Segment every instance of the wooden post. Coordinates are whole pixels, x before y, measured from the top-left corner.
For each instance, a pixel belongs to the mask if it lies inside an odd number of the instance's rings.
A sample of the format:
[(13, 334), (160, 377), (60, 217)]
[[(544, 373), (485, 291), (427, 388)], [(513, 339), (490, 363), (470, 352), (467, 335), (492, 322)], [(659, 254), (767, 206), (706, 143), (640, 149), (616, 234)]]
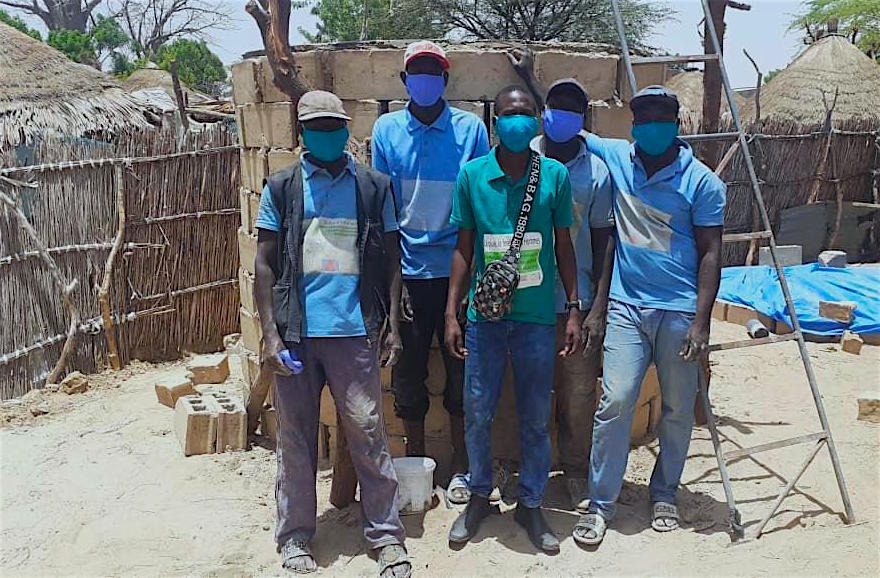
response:
[[(711, 61), (707, 61), (704, 68), (703, 83), (703, 94), (702, 115), (700, 133), (718, 133), (721, 102), (721, 77), (719, 63)], [(704, 27), (704, 54), (716, 54), (709, 31), (709, 25), (714, 24), (723, 53), (723, 46), (725, 31), (724, 17), (727, 4), (727, 0), (709, 0), (711, 18), (705, 20)], [(718, 142), (705, 142), (703, 146), (703, 161), (713, 168), (717, 164)]]
[(122, 368), (122, 362), (116, 337), (109, 296), (114, 267), (119, 252), (123, 245), (125, 231), (126, 217), (124, 181), (124, 173), (121, 165), (117, 165), (115, 169), (116, 185), (117, 231), (111, 250), (106, 261), (101, 286), (98, 293), (98, 297), (104, 326), (104, 333), (108, 348), (108, 359), (113, 369), (118, 370)]
[(358, 481), (348, 447), (341, 418), (337, 412), (336, 420), (338, 425), (337, 430), (335, 456), (330, 497), (331, 504), (340, 509), (344, 508), (354, 502)]
[(182, 131), (187, 133), (188, 127), (188, 120), (186, 112), (186, 104), (178, 75), (178, 70), (176, 60), (172, 60), (170, 64), (170, 73), (172, 77), (173, 88), (182, 125)]

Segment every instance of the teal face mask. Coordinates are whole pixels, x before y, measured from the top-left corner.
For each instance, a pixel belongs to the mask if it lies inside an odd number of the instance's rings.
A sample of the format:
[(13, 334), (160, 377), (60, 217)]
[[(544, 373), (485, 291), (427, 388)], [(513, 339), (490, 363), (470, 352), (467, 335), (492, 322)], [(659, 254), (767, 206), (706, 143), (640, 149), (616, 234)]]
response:
[(659, 156), (666, 152), (673, 143), (678, 134), (678, 123), (675, 121), (664, 121), (662, 122), (650, 122), (633, 126), (631, 134), (639, 148), (645, 153), (650, 156)]
[(317, 159), (323, 162), (332, 162), (338, 160), (344, 153), (347, 142), (349, 138), (349, 132), (346, 126), (332, 131), (321, 131), (306, 129), (304, 128), (302, 134), (304, 144), (309, 154), (313, 155)]
[(514, 153), (521, 153), (527, 149), (531, 140), (537, 135), (539, 122), (537, 117), (526, 115), (508, 115), (497, 117), (495, 129), (500, 141), (504, 147)]

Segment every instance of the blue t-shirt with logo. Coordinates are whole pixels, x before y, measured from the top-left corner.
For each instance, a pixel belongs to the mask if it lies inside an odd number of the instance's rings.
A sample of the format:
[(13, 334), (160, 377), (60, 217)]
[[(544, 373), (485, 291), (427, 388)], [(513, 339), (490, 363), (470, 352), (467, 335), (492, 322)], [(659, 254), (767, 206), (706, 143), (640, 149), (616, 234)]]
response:
[(407, 107), (399, 111), (382, 115), (374, 125), (372, 139), (372, 163), (375, 168), (391, 177), (399, 218), (401, 238), (401, 261), (402, 273), (405, 278), (427, 279), (448, 277), (450, 273), (451, 259), (457, 238), (457, 228), (449, 223), (452, 205), (452, 193), (460, 168), (470, 160), (486, 155), (489, 150), (487, 131), (483, 121), (475, 115), (447, 105), (437, 119), (430, 125), (425, 125), (412, 115)]
[(723, 226), (726, 186), (706, 165), (694, 157), (691, 147), (682, 140), (677, 141), (679, 152), (675, 161), (648, 178), (642, 162), (635, 152), (635, 146), (624, 140), (601, 138), (589, 133), (586, 142), (590, 151), (605, 161), (613, 179), (616, 232), (615, 260), (610, 293), (611, 298), (636, 306), (692, 313), (696, 311), (699, 259), (693, 227)]
[[(334, 178), (329, 171), (311, 163), (304, 154), (301, 158), (303, 181), (303, 230), (302, 247), (303, 263), (302, 278), (299, 286), (300, 300), (304, 307), (303, 334), (307, 337), (349, 337), (366, 335), (360, 304), (357, 209), (356, 164), (350, 155), (345, 169)], [(282, 219), (267, 185), (262, 193), (256, 227), (272, 231), (279, 232)], [(393, 202), (389, 196), (383, 209), (384, 232), (391, 232), (398, 229)]]

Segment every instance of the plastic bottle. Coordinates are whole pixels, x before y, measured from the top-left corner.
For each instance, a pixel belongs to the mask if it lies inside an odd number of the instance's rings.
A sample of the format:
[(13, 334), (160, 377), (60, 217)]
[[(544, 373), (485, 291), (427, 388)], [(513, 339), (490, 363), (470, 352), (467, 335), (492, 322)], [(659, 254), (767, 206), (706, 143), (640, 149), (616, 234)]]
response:
[(288, 350), (284, 350), (279, 353), (279, 356), (283, 364), (294, 374), (299, 374), (303, 372), (304, 367), (302, 361), (300, 361), (295, 352)]

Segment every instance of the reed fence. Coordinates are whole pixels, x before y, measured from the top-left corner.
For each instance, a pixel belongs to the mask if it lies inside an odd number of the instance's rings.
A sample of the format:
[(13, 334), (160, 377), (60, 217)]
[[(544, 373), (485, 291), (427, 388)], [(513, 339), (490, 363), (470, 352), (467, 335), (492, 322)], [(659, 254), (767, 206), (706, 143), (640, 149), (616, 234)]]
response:
[[(212, 351), (221, 348), (223, 335), (238, 331), (237, 250), (239, 155), (234, 135), (217, 131), (186, 136), (183, 141), (168, 133), (145, 133), (112, 145), (47, 140), (24, 152), (0, 154), (7, 167), (0, 169), (0, 193), (8, 202), (0, 202), (0, 320), (0, 399), (18, 396), (74, 369), (89, 373), (111, 365), (118, 367), (135, 358), (152, 361), (176, 358), (184, 351)], [(8, 166), (23, 157), (34, 163), (27, 166)], [(62, 360), (65, 343), (70, 341), (68, 357)]]

